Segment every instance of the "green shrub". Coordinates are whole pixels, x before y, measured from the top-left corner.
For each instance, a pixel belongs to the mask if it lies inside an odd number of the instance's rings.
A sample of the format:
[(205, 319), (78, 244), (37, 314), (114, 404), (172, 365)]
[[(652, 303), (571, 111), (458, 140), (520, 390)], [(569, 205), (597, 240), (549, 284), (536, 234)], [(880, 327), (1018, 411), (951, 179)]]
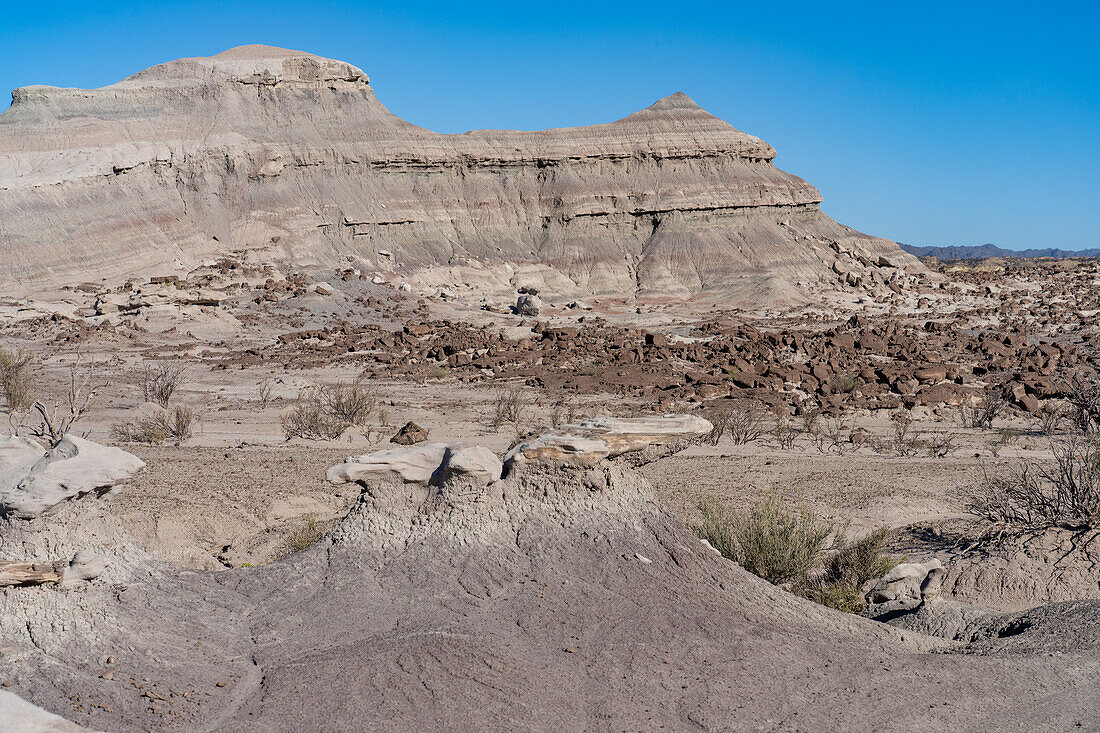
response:
[(860, 588), (869, 580), (884, 576), (896, 563), (883, 552), (889, 536), (889, 530), (878, 530), (851, 544), (844, 542), (844, 527), (833, 520), (819, 516), (809, 506), (786, 507), (777, 494), (771, 493), (746, 512), (740, 512), (714, 499), (704, 499), (698, 503), (703, 518), (695, 527), (696, 533), (724, 556), (741, 564), (745, 569), (774, 584), (788, 584), (793, 592), (821, 604), (846, 612), (857, 613), (865, 607)]
[(774, 584), (805, 582), (809, 572), (831, 546), (830, 538), (835, 535), (836, 525), (832, 522), (819, 516), (807, 506), (802, 505), (795, 509), (786, 508), (777, 493), (771, 493), (747, 512), (737, 512), (712, 500), (699, 503), (703, 518), (696, 532), (725, 556), (736, 561), (749, 571)]

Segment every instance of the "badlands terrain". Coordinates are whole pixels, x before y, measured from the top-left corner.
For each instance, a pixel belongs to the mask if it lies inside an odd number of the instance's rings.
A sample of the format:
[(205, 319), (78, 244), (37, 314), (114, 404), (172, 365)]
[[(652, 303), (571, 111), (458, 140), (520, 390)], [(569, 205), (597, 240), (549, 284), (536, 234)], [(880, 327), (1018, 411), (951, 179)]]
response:
[[(1096, 383), (1100, 264), (1091, 259), (925, 261), (828, 219), (813, 186), (774, 167), (775, 150), (675, 94), (614, 123), (564, 130), (439, 135), (394, 117), (376, 100), (365, 73), (345, 63), (253, 45), (154, 67), (100, 90), (23, 87), (0, 118), (0, 344), (33, 395), (6, 394), (0, 468), (0, 729), (57, 731), (542, 730), (1066, 730), (1099, 728), (1100, 602), (1093, 513), (999, 515), (980, 500), (1021, 470), (1053, 466), (1069, 444), (1084, 452), (1095, 429), (1082, 399)], [(767, 583), (698, 537), (709, 505), (746, 513), (767, 497), (836, 521), (850, 542), (885, 529), (884, 552), (898, 567), (857, 587), (854, 602), (827, 603), (791, 582)], [(1074, 463), (1082, 503), (1098, 486), (1091, 458)]]

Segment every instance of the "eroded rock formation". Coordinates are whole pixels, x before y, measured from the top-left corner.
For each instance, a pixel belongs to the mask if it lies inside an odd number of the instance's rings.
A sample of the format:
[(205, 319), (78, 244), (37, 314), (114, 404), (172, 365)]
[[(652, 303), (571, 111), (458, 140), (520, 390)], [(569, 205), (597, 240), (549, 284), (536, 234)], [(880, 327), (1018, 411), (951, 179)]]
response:
[(821, 212), (816, 188), (774, 167), (775, 149), (709, 114), (680, 92), (611, 124), (533, 132), (485, 130), (458, 135), (440, 135), (396, 118), (376, 99), (366, 74), (349, 64), (267, 46), (245, 46), (207, 58), (181, 59), (153, 67), (105, 88), (86, 90), (33, 86), (15, 90), (12, 105), (0, 118), (0, 283), (78, 282), (103, 277), (183, 271), (209, 256), (234, 249), (268, 248), (298, 264), (352, 260), (424, 287), (461, 282), (487, 292), (530, 286), (555, 295), (596, 293), (680, 298), (705, 293), (733, 301), (799, 300), (808, 286), (873, 289), (895, 285), (920, 264), (888, 240), (871, 238), (838, 224)]

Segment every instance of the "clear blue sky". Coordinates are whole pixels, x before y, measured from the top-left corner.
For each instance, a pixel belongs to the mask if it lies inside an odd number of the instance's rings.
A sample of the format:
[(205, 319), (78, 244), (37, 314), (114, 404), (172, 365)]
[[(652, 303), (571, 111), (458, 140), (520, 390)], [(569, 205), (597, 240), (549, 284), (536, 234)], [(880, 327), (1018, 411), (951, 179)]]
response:
[(734, 126), (765, 139), (779, 150), (779, 166), (817, 185), (833, 218), (866, 232), (916, 244), (994, 243), (1007, 247), (1100, 247), (1100, 0), (1055, 2), (833, 3), (828, 2), (618, 3), (585, 2), (363, 3), (315, 0), (248, 2), (0, 2), (0, 89), (36, 84), (97, 87), (173, 57), (214, 54), (229, 47), (262, 42), (349, 61), (367, 71), (382, 102), (397, 114), (419, 125), (447, 133), (487, 127), (525, 129), (610, 122), (679, 89)]

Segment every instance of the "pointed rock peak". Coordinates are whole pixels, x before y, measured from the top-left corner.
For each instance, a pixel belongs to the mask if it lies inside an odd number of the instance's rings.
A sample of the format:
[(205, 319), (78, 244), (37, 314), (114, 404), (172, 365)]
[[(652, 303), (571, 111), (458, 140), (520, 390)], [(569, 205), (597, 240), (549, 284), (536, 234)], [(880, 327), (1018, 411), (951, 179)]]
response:
[(679, 110), (694, 110), (703, 111), (701, 107), (693, 100), (688, 96), (682, 92), (676, 92), (659, 100), (646, 109), (656, 111)]

